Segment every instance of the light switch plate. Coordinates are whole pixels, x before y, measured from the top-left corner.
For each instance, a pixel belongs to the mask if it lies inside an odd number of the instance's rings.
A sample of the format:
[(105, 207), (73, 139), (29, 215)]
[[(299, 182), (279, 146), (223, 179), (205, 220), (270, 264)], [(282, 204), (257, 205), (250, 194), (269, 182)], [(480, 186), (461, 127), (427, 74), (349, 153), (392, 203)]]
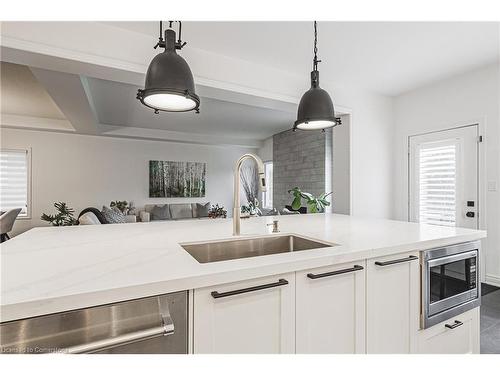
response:
[(488, 181), (487, 186), (488, 184), (488, 191), (492, 192), (496, 192), (498, 187), (497, 185), (497, 181), (495, 181), (491, 180), (493, 181)]

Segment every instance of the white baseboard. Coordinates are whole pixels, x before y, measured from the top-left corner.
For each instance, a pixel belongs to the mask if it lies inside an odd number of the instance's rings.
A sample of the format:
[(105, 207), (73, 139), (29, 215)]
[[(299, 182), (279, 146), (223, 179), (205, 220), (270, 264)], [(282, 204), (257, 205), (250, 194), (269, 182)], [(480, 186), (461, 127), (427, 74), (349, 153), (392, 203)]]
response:
[(495, 286), (500, 287), (500, 276), (492, 275), (490, 274), (486, 274), (485, 281), (486, 284), (494, 285)]

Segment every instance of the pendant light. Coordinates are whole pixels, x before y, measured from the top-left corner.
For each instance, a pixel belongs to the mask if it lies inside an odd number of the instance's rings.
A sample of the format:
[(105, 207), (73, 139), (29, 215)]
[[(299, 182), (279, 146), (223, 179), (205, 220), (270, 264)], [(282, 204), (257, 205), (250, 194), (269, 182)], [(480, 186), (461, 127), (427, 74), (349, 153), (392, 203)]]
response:
[[(158, 47), (166, 49), (154, 57), (148, 68), (145, 81), (145, 89), (138, 89), (137, 98), (144, 105), (153, 109), (156, 114), (160, 111), (175, 112), (185, 112), (193, 110), (199, 113), (200, 98), (196, 95), (193, 76), (188, 64), (176, 51), (182, 49), (187, 43), (181, 41), (181, 37), (182, 25), (180, 21), (169, 21), (169, 27), (165, 32), (163, 40), (163, 32), (162, 23), (160, 20), (160, 34), (158, 43), (154, 46), (154, 50)], [(172, 29), (173, 22), (177, 22), (179, 27), (179, 36), (176, 42), (176, 32)]]
[(341, 119), (335, 116), (334, 107), (332, 101), (328, 92), (320, 88), (319, 83), (319, 78), (318, 63), (322, 61), (317, 59), (317, 24), (314, 20), (314, 47), (313, 70), (311, 73), (311, 88), (303, 94), (298, 107), (297, 121), (294, 123), (293, 132), (297, 129), (302, 130), (324, 130), (335, 126), (341, 124)]

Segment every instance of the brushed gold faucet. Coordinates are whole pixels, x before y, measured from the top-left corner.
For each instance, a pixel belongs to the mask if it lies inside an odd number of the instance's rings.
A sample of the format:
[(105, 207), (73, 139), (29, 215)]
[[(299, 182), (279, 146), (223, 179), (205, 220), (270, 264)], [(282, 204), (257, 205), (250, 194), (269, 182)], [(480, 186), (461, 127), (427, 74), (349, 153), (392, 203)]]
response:
[(235, 165), (234, 176), (233, 208), (233, 235), (235, 236), (240, 235), (241, 218), (240, 217), (241, 210), (240, 203), (240, 175), (242, 164), (246, 159), (252, 159), (256, 162), (258, 170), (259, 179), (259, 183), (262, 192), (266, 192), (266, 183), (265, 178), (264, 165), (261, 159), (257, 156), (253, 154), (245, 154), (239, 158)]

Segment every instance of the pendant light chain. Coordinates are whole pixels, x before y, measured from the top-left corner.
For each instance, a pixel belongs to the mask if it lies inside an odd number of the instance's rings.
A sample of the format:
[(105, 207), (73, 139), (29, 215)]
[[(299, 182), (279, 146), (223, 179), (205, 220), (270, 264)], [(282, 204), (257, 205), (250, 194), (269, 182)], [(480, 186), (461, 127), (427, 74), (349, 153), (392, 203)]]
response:
[(313, 66), (313, 70), (316, 71), (317, 71), (317, 66), (319, 61), (320, 62), (322, 60), (318, 60), (317, 57), (318, 48), (317, 47), (317, 23), (318, 22), (314, 21), (314, 53)]

